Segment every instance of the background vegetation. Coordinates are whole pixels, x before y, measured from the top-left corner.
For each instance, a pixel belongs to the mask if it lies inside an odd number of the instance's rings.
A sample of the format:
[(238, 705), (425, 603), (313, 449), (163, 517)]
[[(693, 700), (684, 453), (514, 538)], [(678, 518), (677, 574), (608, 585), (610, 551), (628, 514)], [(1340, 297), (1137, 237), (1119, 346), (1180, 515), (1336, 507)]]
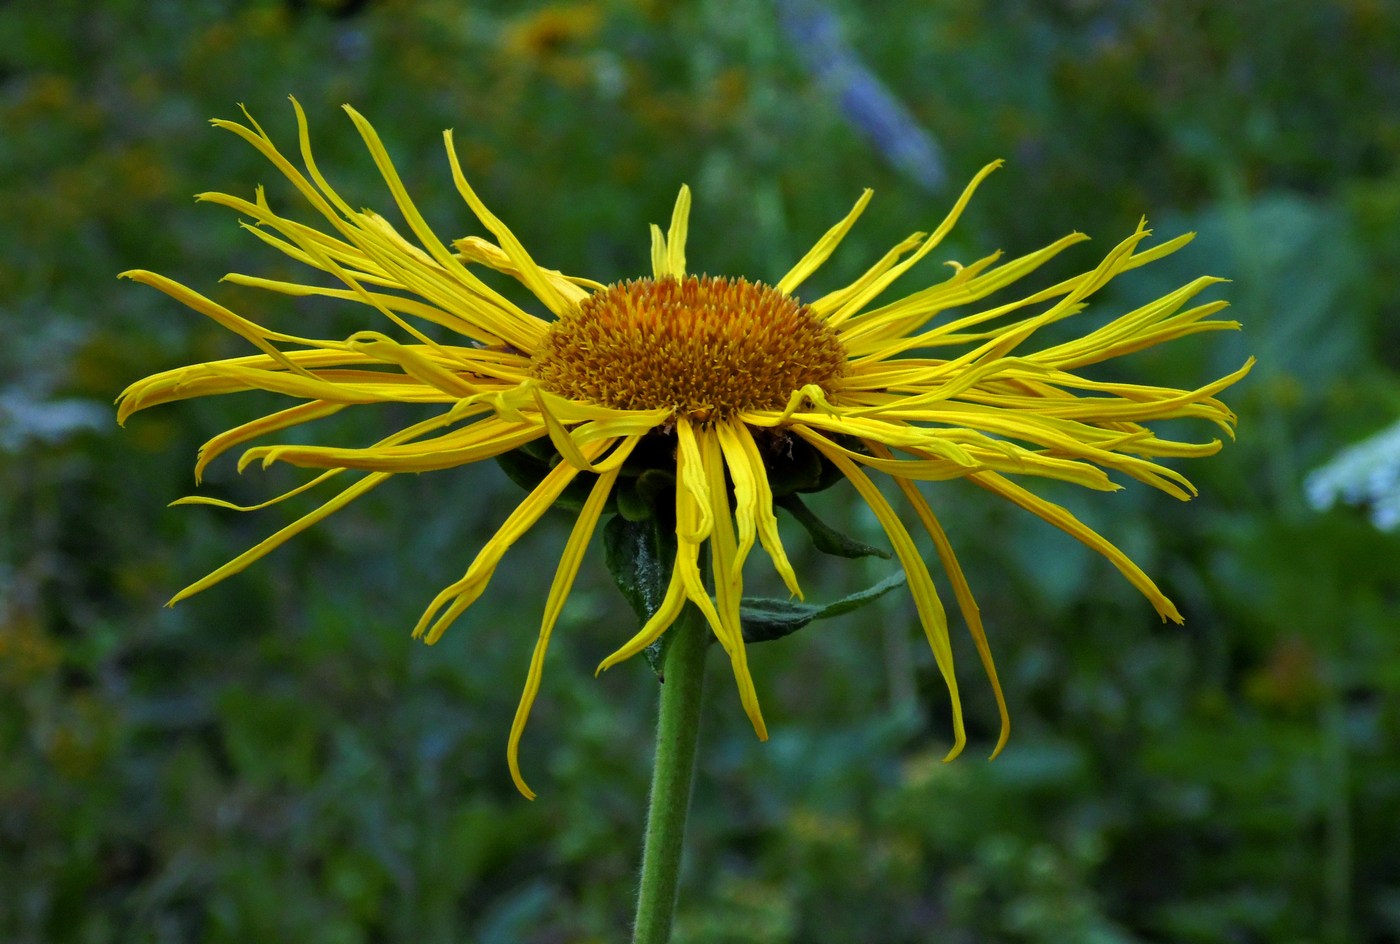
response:
[[(115, 272), (149, 266), (260, 319), (332, 336), (366, 326), (353, 312), (214, 284), (226, 270), (293, 277), (294, 272), (193, 193), (278, 183), (252, 149), (204, 124), (244, 103), (283, 142), (294, 132), (288, 92), (306, 105), (322, 165), (354, 203), (385, 208), (389, 199), (339, 105), (348, 100), (374, 121), (440, 233), (476, 231), (452, 190), (438, 132), (454, 126), (477, 188), (544, 262), (607, 281), (646, 270), (646, 222), (664, 221), (681, 180), (696, 188), (691, 260), (706, 271), (776, 277), (869, 185), (877, 201), (814, 290), (836, 286), (910, 231), (931, 225), (977, 166), (1006, 157), (946, 247), (903, 284), (932, 280), (942, 259), (1026, 251), (1077, 228), (1110, 245), (1148, 213), (1160, 234), (1199, 230), (1193, 246), (1122, 281), (1098, 317), (1207, 272), (1227, 276), (1242, 336), (1206, 336), (1134, 357), (1121, 371), (1190, 386), (1258, 354), (1260, 367), (1228, 397), (1241, 416), (1239, 443), (1187, 470), (1203, 493), (1187, 506), (1138, 486), (1109, 497), (1051, 491), (1136, 556), (1188, 615), (1186, 627), (1164, 626), (1109, 566), (1054, 530), (957, 483), (930, 490), (980, 595), (1016, 723), (1009, 750), (984, 763), (996, 716), (968, 645), (959, 650), (977, 743), (947, 766), (947, 702), (904, 595), (754, 652), (774, 738), (758, 745), (717, 672), (708, 703), (677, 942), (1400, 942), (1400, 581), (1396, 542), (1353, 508), (1317, 513), (1304, 501), (1303, 476), (1343, 445), (1390, 423), (1400, 411), (1400, 60), (1400, 8), (1387, 0), (1128, 3), (1115, 0), (763, 3), (722, 0), (538, 3), (109, 0), (83, 4), (14, 0), (0, 9), (0, 813), (0, 939), (11, 942), (613, 942), (627, 926), (651, 746), (654, 680), (640, 659), (594, 681), (591, 668), (632, 626), (595, 550), (566, 612), (524, 751), (539, 801), (524, 802), (507, 779), (503, 746), (542, 606), (539, 571), (558, 554), (569, 521), (561, 512), (513, 550), (481, 605), (433, 650), (410, 642), (406, 630), (518, 498), (490, 466), (394, 481), (241, 576), (169, 611), (168, 595), (289, 520), (282, 507), (251, 516), (163, 505), (188, 491), (196, 445), (266, 405), (245, 397), (164, 407), (116, 429), (108, 403), (130, 381), (161, 368), (243, 352), (236, 338)], [(833, 49), (864, 63), (908, 113), (876, 135), (861, 130), (875, 99), (852, 98)], [(237, 501), (260, 501), (292, 478), (215, 467), (204, 490)], [(880, 578), (883, 568), (838, 568), (807, 554), (798, 569), (833, 595)], [(835, 488), (825, 513), (872, 540), (871, 526)], [(395, 426), (389, 411), (341, 433), (358, 441)]]

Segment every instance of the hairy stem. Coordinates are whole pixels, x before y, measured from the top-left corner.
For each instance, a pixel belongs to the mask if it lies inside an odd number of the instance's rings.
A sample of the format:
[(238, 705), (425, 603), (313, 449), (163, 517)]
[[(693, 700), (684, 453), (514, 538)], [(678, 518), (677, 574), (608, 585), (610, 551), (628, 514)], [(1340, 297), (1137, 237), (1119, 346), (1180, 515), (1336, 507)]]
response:
[(669, 632), (676, 634), (665, 657), (653, 775), (643, 853), (633, 944), (666, 944), (670, 938), (676, 900), (686, 820), (689, 806), (698, 738), (700, 710), (708, 632), (702, 614), (689, 605)]

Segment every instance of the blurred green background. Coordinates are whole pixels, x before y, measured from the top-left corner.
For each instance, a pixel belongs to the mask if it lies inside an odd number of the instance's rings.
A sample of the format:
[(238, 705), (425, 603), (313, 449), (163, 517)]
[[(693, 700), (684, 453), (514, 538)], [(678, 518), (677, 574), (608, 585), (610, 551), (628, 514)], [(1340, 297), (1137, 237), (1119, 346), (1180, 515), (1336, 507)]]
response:
[[(1242, 335), (1206, 335), (1132, 357), (1098, 375), (1193, 387), (1258, 354), (1259, 368), (1226, 397), (1240, 415), (1239, 442), (1185, 470), (1202, 492), (1188, 505), (1136, 485), (1112, 496), (1043, 488), (1133, 555), (1183, 609), (1186, 627), (1164, 625), (1109, 565), (1055, 530), (960, 482), (929, 488), (981, 601), (1014, 717), (1011, 747), (987, 764), (997, 715), (969, 644), (956, 640), (974, 744), (947, 766), (948, 703), (905, 594), (753, 652), (773, 740), (757, 744), (723, 671), (712, 672), (676, 936), (677, 942), (1400, 942), (1400, 574), (1396, 541), (1354, 508), (1315, 512), (1303, 497), (1307, 471), (1400, 415), (1400, 6), (1388, 0), (1129, 3), (1122, 0), (490, 3), (13, 0), (0, 7), (0, 934), (5, 942), (613, 942), (626, 938), (650, 760), (656, 682), (641, 659), (593, 679), (593, 665), (635, 627), (594, 548), (563, 617), (523, 753), (537, 802), (517, 796), (505, 771), (505, 739), (568, 518), (558, 511), (509, 554), (484, 600), (432, 650), (408, 640), (408, 627), (521, 497), (494, 464), (393, 481), (242, 575), (168, 611), (170, 594), (292, 519), (287, 505), (250, 515), (163, 505), (188, 492), (197, 444), (272, 404), (243, 396), (162, 407), (115, 428), (109, 401), (125, 384), (156, 370), (245, 352), (241, 341), (148, 288), (115, 281), (124, 268), (155, 268), (271, 326), (331, 337), (369, 326), (363, 312), (215, 284), (229, 270), (296, 279), (295, 266), (240, 231), (231, 213), (189, 201), (200, 190), (292, 197), (253, 150), (204, 122), (245, 104), (288, 150), (296, 147), (288, 93), (306, 105), (321, 166), (352, 203), (389, 210), (389, 197), (339, 104), (349, 101), (374, 122), (441, 236), (481, 232), (452, 190), (439, 130), (453, 126), (475, 187), (544, 264), (608, 281), (648, 271), (647, 222), (665, 222), (679, 182), (695, 188), (691, 267), (775, 280), (870, 185), (876, 202), (810, 291), (837, 287), (910, 231), (931, 227), (978, 166), (1005, 156), (946, 245), (895, 288), (908, 291), (941, 277), (941, 260), (1030, 250), (1078, 228), (1096, 239), (1043, 279), (1091, 266), (1146, 213), (1161, 235), (1200, 231), (1189, 248), (1124, 278), (1083, 319), (1100, 319), (1206, 273), (1225, 276)], [(820, 559), (789, 541), (806, 586), (831, 597), (881, 578), (890, 568)], [(203, 493), (259, 502), (297, 479), (280, 469), (237, 475), (228, 460), (211, 468)], [(878, 533), (841, 487), (823, 495), (825, 514), (872, 541)], [(368, 441), (403, 424), (393, 409), (363, 411), (344, 441)]]

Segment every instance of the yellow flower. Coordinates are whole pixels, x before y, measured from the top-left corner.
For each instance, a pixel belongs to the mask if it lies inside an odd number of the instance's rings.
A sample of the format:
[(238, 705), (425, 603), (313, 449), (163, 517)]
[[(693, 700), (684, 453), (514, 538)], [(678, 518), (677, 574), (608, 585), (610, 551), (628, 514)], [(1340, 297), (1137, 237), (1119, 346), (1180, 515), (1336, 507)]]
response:
[[(924, 631), (951, 696), (956, 756), (965, 737), (945, 610), (912, 534), (872, 480), (870, 471), (889, 475), (931, 540), (1001, 706), (1000, 751), (1010, 728), (978, 608), (940, 523), (915, 483), (962, 478), (1046, 520), (1107, 557), (1164, 617), (1181, 621), (1176, 608), (1123, 552), (1070, 514), (1011, 480), (1039, 476), (1110, 492), (1110, 470), (1186, 500), (1195, 493), (1188, 480), (1156, 459), (1211, 455), (1221, 442), (1187, 443), (1158, 438), (1145, 422), (1179, 417), (1204, 418), (1230, 434), (1235, 417), (1216, 397), (1251, 365), (1193, 391), (1086, 379), (1078, 369), (1190, 334), (1239, 326), (1208, 318), (1227, 303), (1187, 304), (1218, 278), (1203, 277), (1069, 341), (1037, 348), (1031, 343), (1038, 329), (1078, 314), (1110, 279), (1182, 248), (1190, 234), (1140, 251), (1150, 232), (1141, 226), (1089, 272), (988, 309), (954, 313), (1020, 279), (1085, 236), (1077, 233), (1009, 262), (994, 253), (953, 271), (946, 280), (885, 304), (872, 304), (892, 283), (939, 245), (995, 162), (979, 172), (932, 234), (913, 233), (844, 288), (804, 302), (794, 293), (829, 257), (871, 200), (870, 190), (775, 284), (688, 274), (685, 248), (691, 193), (683, 185), (667, 233), (651, 226), (651, 276), (607, 286), (543, 267), (482, 203), (462, 174), (450, 130), (443, 135), (456, 189), (495, 241), (470, 236), (445, 246), (423, 221), (370, 123), (347, 107), (407, 225), (407, 234), (376, 213), (355, 210), (336, 193), (314, 164), (305, 116), (294, 99), (303, 169), (289, 161), (255, 122), (213, 121), (261, 151), (329, 224), (315, 229), (273, 212), (260, 187), (252, 201), (221, 193), (199, 195), (249, 218), (248, 232), (284, 254), (338, 280), (340, 289), (230, 274), (227, 281), (293, 296), (322, 296), (365, 305), (395, 325), (398, 338), (369, 329), (336, 341), (271, 331), (160, 275), (139, 269), (123, 276), (155, 287), (247, 339), (259, 354), (168, 370), (135, 383), (120, 396), (119, 419), (159, 402), (262, 389), (300, 402), (220, 434), (202, 447), (194, 473), (229, 449), (366, 402), (426, 403), (435, 414), (367, 447), (264, 445), (245, 449), (238, 464), (282, 462), (325, 471), (261, 508), (354, 470), (366, 472), (320, 507), (175, 595), (172, 604), (232, 575), (396, 474), (445, 469), (499, 456), (545, 437), (561, 457), (482, 548), (462, 578), (439, 592), (413, 630), (431, 644), (482, 594), (502, 556), (580, 476), (592, 483), (556, 570), (507, 751), (512, 778), (527, 797), (517, 758), (519, 739), (540, 682), (546, 647), (596, 524), (633, 450), (662, 454), (674, 477), (675, 560), (664, 599), (644, 627), (600, 663), (599, 672), (642, 651), (669, 627), (688, 603), (697, 606), (729, 658), (742, 705), (760, 738), (767, 737), (739, 623), (743, 565), (757, 542), (793, 595), (802, 593), (779, 536), (769, 475), (782, 455), (805, 442), (852, 484), (883, 527), (905, 572)], [(544, 319), (515, 305), (472, 272), (475, 265), (513, 276), (553, 315)], [(699, 562), (707, 544), (714, 587), (708, 590)], [(182, 500), (238, 508), (213, 498)]]
[(602, 11), (595, 2), (550, 5), (515, 20), (504, 32), (503, 45), (511, 60), (544, 63), (577, 43), (590, 39), (598, 33), (603, 18)]

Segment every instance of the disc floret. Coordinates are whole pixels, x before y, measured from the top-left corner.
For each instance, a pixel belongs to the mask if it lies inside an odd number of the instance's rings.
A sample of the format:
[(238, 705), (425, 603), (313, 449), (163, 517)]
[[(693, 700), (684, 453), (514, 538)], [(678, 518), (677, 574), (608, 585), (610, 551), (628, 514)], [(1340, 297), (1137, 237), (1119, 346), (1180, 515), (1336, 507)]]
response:
[(546, 389), (565, 397), (623, 410), (651, 410), (668, 407), (696, 421), (721, 421), (750, 410), (781, 410), (795, 390), (812, 383), (829, 391), (846, 370), (846, 354), (834, 331), (795, 298), (766, 285), (741, 278), (691, 276), (638, 279), (612, 284), (593, 294), (553, 323), (532, 363), (532, 373)]

